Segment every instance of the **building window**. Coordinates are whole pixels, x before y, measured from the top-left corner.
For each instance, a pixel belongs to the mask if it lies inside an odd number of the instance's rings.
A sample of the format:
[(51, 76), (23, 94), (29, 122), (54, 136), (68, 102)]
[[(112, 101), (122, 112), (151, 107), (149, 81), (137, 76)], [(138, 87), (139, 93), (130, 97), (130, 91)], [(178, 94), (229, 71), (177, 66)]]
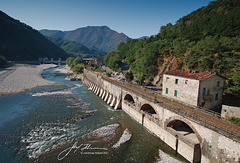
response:
[(178, 79), (175, 79), (175, 84), (178, 84)]
[(217, 81), (217, 87), (220, 87), (220, 81)]
[(166, 82), (170, 81), (169, 80), (169, 77), (166, 77)]
[(207, 95), (206, 94), (206, 88), (203, 88), (203, 96)]
[(219, 93), (215, 94), (215, 101), (218, 101), (218, 94)]
[(177, 97), (177, 90), (175, 90), (174, 95), (175, 96)]
[(189, 83), (188, 82), (188, 80), (185, 80), (185, 84)]
[(168, 94), (168, 88), (166, 88), (166, 94)]

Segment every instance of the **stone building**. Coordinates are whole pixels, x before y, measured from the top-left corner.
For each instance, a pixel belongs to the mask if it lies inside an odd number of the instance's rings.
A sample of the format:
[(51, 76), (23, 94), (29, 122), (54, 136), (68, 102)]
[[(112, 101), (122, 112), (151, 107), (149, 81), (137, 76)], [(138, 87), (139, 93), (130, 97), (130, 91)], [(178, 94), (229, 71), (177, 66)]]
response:
[(169, 98), (194, 106), (201, 106), (207, 108), (207, 109), (220, 108), (222, 104), (222, 96), (225, 78), (215, 73), (209, 72), (199, 72), (189, 71), (173, 70), (167, 72), (163, 74), (163, 82), (162, 95)]

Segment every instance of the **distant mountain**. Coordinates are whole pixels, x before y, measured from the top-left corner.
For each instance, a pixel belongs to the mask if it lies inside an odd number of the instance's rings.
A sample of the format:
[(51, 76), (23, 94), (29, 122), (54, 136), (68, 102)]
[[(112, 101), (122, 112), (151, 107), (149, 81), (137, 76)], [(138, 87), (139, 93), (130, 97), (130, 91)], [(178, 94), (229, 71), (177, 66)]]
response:
[(146, 39), (144, 38), (148, 39), (150, 37), (148, 36), (143, 36), (139, 38), (138, 37), (138, 41), (140, 39)]
[(36, 60), (40, 57), (59, 58), (65, 58), (68, 56), (67, 55), (61, 48), (57, 47), (57, 46), (31, 27), (21, 22), (10, 17), (6, 14), (1, 11), (0, 12), (0, 55), (1, 55), (5, 56), (7, 60)]
[(65, 37), (65, 33), (61, 31), (57, 30), (49, 30), (46, 29), (38, 31), (45, 36), (53, 38), (62, 38), (62, 39)]
[(67, 53), (71, 56), (79, 56), (83, 58), (85, 57), (100, 56), (105, 56), (106, 54), (107, 53), (91, 48), (87, 48), (87, 47), (82, 45), (79, 43), (73, 42), (75, 41), (64, 40), (60, 38), (54, 38), (48, 37), (49, 41), (50, 40), (58, 46), (60, 47)]
[(77, 29), (72, 31), (68, 31), (50, 30), (40, 30), (40, 34), (41, 33), (46, 36), (54, 38), (59, 38), (66, 39), (68, 40), (77, 42), (85, 46), (90, 47), (94, 47), (102, 51), (108, 52), (112, 50), (116, 50), (120, 42), (125, 42), (131, 39), (123, 33), (119, 33), (113, 30), (106, 26), (88, 26), (86, 27)]

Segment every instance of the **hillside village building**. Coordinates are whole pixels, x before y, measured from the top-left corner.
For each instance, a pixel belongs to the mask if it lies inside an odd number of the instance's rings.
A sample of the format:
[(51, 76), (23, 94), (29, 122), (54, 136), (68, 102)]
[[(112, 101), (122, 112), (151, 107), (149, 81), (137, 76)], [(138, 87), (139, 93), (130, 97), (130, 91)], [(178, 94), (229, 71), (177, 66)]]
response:
[(183, 102), (190, 105), (197, 106), (202, 106), (208, 108), (206, 109), (220, 108), (222, 104), (222, 96), (225, 78), (224, 78), (220, 76), (215, 73), (209, 72), (194, 72), (177, 70), (173, 70), (167, 72), (163, 74), (163, 84), (162, 95), (169, 98), (175, 99), (175, 100)]

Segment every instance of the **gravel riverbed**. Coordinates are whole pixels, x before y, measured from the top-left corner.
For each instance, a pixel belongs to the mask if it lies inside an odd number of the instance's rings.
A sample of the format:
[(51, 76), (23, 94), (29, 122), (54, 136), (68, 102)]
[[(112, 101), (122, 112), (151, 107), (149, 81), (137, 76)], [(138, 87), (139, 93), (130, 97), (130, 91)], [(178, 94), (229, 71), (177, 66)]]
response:
[(29, 65), (17, 65), (9, 68), (3, 69), (0, 70), (0, 95), (4, 95), (8, 94), (15, 93), (31, 89), (39, 86), (56, 84), (53, 82), (43, 79), (41, 75), (44, 69), (52, 68), (57, 66), (58, 65), (50, 64), (44, 64), (42, 65), (35, 66)]

